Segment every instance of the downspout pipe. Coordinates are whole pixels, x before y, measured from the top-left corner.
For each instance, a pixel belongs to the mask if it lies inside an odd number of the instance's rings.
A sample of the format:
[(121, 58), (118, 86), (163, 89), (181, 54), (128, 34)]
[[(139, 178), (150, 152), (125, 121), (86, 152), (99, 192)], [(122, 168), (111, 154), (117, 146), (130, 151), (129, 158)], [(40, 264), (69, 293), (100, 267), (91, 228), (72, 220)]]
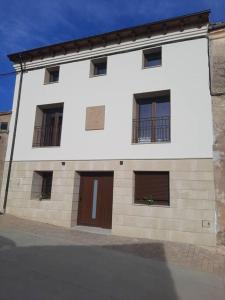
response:
[(20, 77), (18, 93), (16, 109), (15, 117), (15, 121), (14, 125), (12, 141), (10, 156), (9, 164), (8, 169), (6, 185), (4, 199), (3, 206), (3, 210), (2, 214), (4, 214), (6, 210), (7, 205), (8, 195), (10, 180), (12, 165), (14, 152), (17, 129), (17, 126), (19, 113), (21, 96), (22, 86), (24, 69), (23, 66), (23, 62), (21, 54), (20, 56)]

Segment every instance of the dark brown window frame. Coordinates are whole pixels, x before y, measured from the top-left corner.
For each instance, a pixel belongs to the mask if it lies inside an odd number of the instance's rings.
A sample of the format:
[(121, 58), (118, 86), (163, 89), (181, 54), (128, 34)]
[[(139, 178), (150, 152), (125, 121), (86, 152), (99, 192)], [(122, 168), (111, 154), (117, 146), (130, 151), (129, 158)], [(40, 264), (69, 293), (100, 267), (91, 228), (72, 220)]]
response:
[[(56, 104), (38, 105), (36, 108), (35, 123), (34, 127), (33, 142), (33, 147), (59, 147), (61, 144), (62, 129), (63, 117), (64, 107), (64, 103), (54, 103)], [(49, 122), (53, 122), (53, 126), (49, 126)]]
[[(58, 83), (59, 81), (60, 66), (55, 66), (51, 67), (47, 67), (45, 70), (44, 84), (51, 84)], [(58, 80), (51, 80), (51, 72), (56, 72), (54, 71), (58, 71)]]
[[(170, 172), (168, 171), (134, 171), (134, 205), (138, 205), (159, 206), (170, 207)], [(150, 192), (144, 196), (140, 198), (140, 193), (137, 188), (137, 176), (140, 175), (152, 175), (150, 176), (158, 175), (162, 175), (168, 177), (165, 179), (165, 177), (162, 181), (165, 185), (165, 180), (169, 180), (167, 181), (167, 186), (168, 184), (167, 191), (160, 191), (160, 193), (167, 193), (167, 199), (163, 199), (159, 200), (160, 199), (153, 200), (159, 196), (157, 196), (151, 195), (155, 193), (159, 193), (159, 191), (154, 191)], [(145, 188), (141, 188), (142, 191)], [(156, 181), (159, 179), (155, 179)]]
[[(162, 66), (162, 47), (156, 47), (154, 48), (144, 49), (142, 53), (142, 68), (145, 69), (160, 67)], [(160, 56), (160, 63), (152, 66), (149, 66), (147, 63), (147, 56), (152, 56), (150, 55), (154, 56), (155, 54), (159, 54)]]
[[(108, 59), (106, 55), (105, 57), (104, 57), (93, 59), (90, 61), (90, 75), (91, 79), (93, 77), (97, 77), (106, 76), (107, 74)], [(97, 74), (96, 71), (97, 65), (100, 64), (104, 64), (102, 63), (106, 64), (106, 68), (104, 69), (106, 69), (105, 73), (101, 74)]]
[[(8, 132), (9, 123), (5, 121), (1, 121), (0, 124), (0, 132)], [(6, 129), (2, 129), (2, 124), (4, 124), (5, 125), (6, 123)]]
[(49, 171), (49, 170), (42, 171), (38, 170), (33, 172), (33, 177), (32, 186), (31, 199), (44, 200), (50, 200), (51, 198), (52, 189), (53, 181), (53, 171)]
[[(171, 99), (170, 94), (171, 94), (170, 90), (165, 90), (161, 91), (149, 92), (146, 93), (134, 94), (133, 101), (133, 111), (132, 134), (132, 144), (141, 144), (162, 143), (166, 143), (171, 142)], [(149, 101), (151, 98), (152, 107), (151, 116), (149, 116), (149, 126), (151, 134), (151, 140), (141, 142), (139, 139), (140, 120), (139, 111), (139, 106), (141, 101)], [(164, 97), (168, 97), (169, 101), (169, 115), (164, 117), (157, 118), (156, 111), (156, 106)], [(157, 139), (158, 121), (162, 122), (161, 123), (161, 127), (165, 129), (167, 138), (163, 140), (159, 141)]]

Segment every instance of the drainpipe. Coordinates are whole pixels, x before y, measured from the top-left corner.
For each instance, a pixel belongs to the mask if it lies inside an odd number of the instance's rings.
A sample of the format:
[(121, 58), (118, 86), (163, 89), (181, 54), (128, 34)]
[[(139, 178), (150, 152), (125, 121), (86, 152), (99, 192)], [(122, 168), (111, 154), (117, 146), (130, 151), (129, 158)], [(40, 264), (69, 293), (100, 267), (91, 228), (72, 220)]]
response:
[(24, 71), (23, 66), (22, 56), (20, 54), (20, 77), (18, 94), (17, 101), (15, 116), (15, 120), (13, 132), (12, 143), (11, 149), (10, 156), (8, 171), (6, 184), (5, 193), (4, 197), (3, 210), (2, 214), (4, 214), (6, 210), (7, 203), (8, 197), (8, 193), (10, 180), (12, 165), (14, 152), (16, 136), (17, 127), (19, 111), (20, 106), (21, 94), (22, 89), (23, 75)]

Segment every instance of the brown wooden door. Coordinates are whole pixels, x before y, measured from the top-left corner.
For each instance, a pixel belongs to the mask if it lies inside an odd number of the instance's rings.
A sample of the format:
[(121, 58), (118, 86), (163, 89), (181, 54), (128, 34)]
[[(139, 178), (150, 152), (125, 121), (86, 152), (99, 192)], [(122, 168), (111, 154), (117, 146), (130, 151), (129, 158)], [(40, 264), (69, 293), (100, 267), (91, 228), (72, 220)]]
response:
[(87, 173), (80, 173), (81, 178), (80, 183), (79, 205), (78, 212), (78, 225), (83, 225), (100, 227), (105, 228), (112, 228), (112, 211), (113, 189), (113, 172), (94, 172)]

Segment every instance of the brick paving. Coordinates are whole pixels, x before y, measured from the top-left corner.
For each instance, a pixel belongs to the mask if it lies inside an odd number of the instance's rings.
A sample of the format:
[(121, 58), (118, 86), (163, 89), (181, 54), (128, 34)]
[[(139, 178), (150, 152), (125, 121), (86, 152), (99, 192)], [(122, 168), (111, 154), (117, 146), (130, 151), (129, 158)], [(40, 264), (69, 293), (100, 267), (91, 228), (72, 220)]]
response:
[(79, 231), (74, 229), (67, 229), (55, 226), (18, 218), (9, 215), (0, 216), (0, 237), (2, 232), (13, 230), (33, 235), (35, 237), (41, 236), (50, 240), (52, 239), (56, 240), (63, 245), (72, 245), (95, 246), (125, 253), (136, 256), (165, 262), (169, 264), (174, 264), (197, 271), (212, 273), (222, 276), (225, 276), (225, 250), (223, 247), (217, 248), (210, 247), (210, 248), (195, 246), (195, 245), (171, 242), (123, 237), (111, 235), (96, 234), (92, 233)]

